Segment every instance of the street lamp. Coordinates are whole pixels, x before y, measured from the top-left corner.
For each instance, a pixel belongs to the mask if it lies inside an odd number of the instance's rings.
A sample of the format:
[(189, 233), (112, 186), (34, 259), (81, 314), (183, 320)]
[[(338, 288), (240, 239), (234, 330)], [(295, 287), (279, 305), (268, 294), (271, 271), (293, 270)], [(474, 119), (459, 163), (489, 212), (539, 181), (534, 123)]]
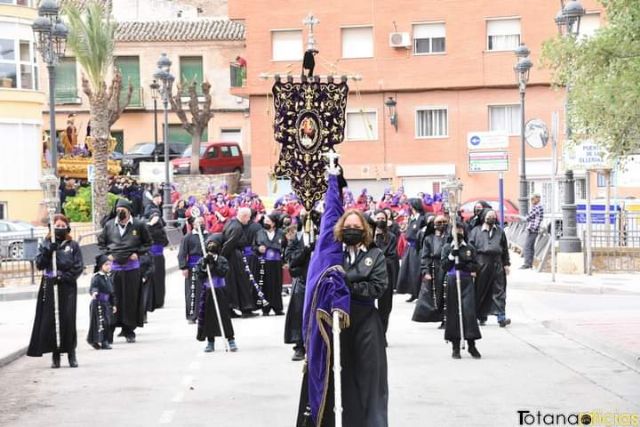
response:
[[(581, 252), (582, 248), (581, 242), (577, 235), (575, 195), (575, 183), (572, 169), (565, 172), (564, 193), (564, 202), (562, 206), (562, 210), (563, 232), (559, 242), (559, 252), (570, 253), (574, 253)], [(560, 35), (575, 39), (579, 34), (581, 18), (585, 15), (585, 10), (578, 0), (560, 0), (561, 9), (557, 14), (555, 19)], [(568, 140), (571, 136), (571, 128), (567, 118), (565, 139)], [(567, 95), (566, 112), (568, 113), (568, 104), (570, 89), (570, 84), (568, 83), (566, 89)]]
[(529, 74), (533, 64), (529, 58), (530, 51), (524, 43), (521, 43), (519, 47), (514, 50), (515, 54), (518, 59), (514, 67), (515, 77), (518, 84), (520, 96), (520, 125), (521, 129), (520, 176), (520, 192), (519, 203), (520, 215), (526, 215), (528, 212), (528, 186), (526, 176), (526, 163), (525, 140), (525, 98), (526, 86), (529, 80)]
[(397, 133), (398, 127), (398, 121), (396, 108), (397, 102), (393, 97), (388, 97), (388, 98), (385, 102), (386, 107), (388, 108), (390, 124), (395, 128), (395, 129)]
[(159, 93), (160, 86), (154, 78), (152, 83), (150, 84), (151, 96), (153, 100), (154, 124), (154, 162), (158, 162), (158, 143), (157, 120), (157, 100)]
[(153, 77), (160, 82), (160, 94), (162, 98), (164, 113), (164, 131), (163, 136), (164, 152), (165, 174), (165, 184), (163, 190), (163, 194), (164, 204), (163, 209), (165, 221), (171, 221), (171, 197), (170, 192), (171, 190), (168, 135), (168, 112), (169, 98), (172, 92), (172, 88), (175, 78), (170, 72), (170, 68), (172, 63), (166, 54), (162, 53), (157, 63), (158, 68)]
[[(51, 164), (53, 176), (58, 178), (58, 152), (56, 138), (55, 111), (55, 84), (56, 74), (55, 69), (61, 57), (63, 57), (66, 49), (66, 42), (69, 32), (66, 25), (61, 20), (59, 14), (59, 8), (56, 0), (42, 0), (38, 9), (38, 13), (39, 17), (33, 22), (32, 27), (37, 48), (41, 55), (44, 63), (46, 63), (49, 77), (49, 117), (50, 133), (49, 138), (50, 142)], [(60, 209), (59, 202), (56, 209)]]

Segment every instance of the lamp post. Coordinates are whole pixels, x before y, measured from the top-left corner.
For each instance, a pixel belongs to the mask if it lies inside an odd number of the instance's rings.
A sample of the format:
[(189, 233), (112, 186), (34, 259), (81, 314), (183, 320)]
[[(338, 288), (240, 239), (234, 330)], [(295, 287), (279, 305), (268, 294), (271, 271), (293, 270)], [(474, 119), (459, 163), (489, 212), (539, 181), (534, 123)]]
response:
[(164, 131), (163, 135), (164, 153), (165, 175), (165, 182), (163, 190), (163, 198), (164, 204), (163, 209), (165, 222), (171, 220), (171, 199), (170, 195), (171, 190), (168, 136), (168, 112), (169, 98), (172, 92), (172, 88), (175, 78), (170, 72), (170, 68), (172, 63), (165, 53), (162, 53), (157, 63), (158, 68), (153, 77), (160, 82), (160, 94), (162, 98), (164, 113)]
[[(68, 35), (68, 28), (60, 19), (59, 12), (59, 8), (56, 0), (42, 0), (38, 9), (38, 13), (39, 17), (33, 22), (32, 28), (36, 42), (37, 48), (41, 55), (44, 63), (47, 65), (49, 80), (49, 114), (50, 136), (49, 134), (52, 172), (54, 177), (58, 178), (58, 154), (56, 138), (55, 111), (55, 90), (56, 68), (60, 57), (63, 57), (66, 49), (66, 42)], [(60, 209), (59, 203), (57, 203), (56, 212)], [(56, 198), (59, 202), (59, 191)]]
[(160, 86), (155, 79), (150, 85), (151, 95), (153, 102), (154, 124), (154, 162), (158, 162), (158, 143), (157, 120), (157, 103), (158, 93)]
[(530, 70), (533, 64), (529, 58), (530, 51), (525, 44), (521, 43), (519, 47), (514, 51), (518, 59), (514, 67), (515, 77), (519, 88), (520, 100), (520, 124), (521, 130), (520, 175), (520, 190), (519, 203), (520, 215), (526, 215), (528, 212), (528, 185), (526, 177), (526, 161), (525, 138), (525, 100), (526, 86), (529, 80)]
[[(564, 192), (564, 202), (562, 206), (563, 224), (563, 234), (559, 242), (559, 252), (570, 253), (582, 252), (582, 243), (577, 235), (574, 174), (572, 170), (567, 170), (565, 175)], [(555, 20), (560, 36), (575, 38), (579, 35), (581, 17), (585, 15), (585, 10), (578, 0), (561, 0), (561, 9), (556, 15)], [(567, 92), (566, 114), (568, 117), (570, 85), (568, 82), (566, 90)], [(571, 139), (571, 129), (567, 118), (566, 133), (566, 140)]]
[(397, 101), (392, 97), (388, 97), (389, 98), (385, 101), (385, 105), (388, 109), (390, 123), (395, 129), (397, 133), (398, 128), (397, 111), (396, 112)]

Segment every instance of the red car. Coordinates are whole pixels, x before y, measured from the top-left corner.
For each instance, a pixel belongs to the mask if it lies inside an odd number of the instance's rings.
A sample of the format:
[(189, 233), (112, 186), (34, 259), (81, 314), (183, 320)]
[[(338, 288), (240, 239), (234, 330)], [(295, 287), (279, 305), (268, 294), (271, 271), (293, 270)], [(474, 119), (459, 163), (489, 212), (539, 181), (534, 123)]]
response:
[[(244, 160), (240, 146), (234, 142), (208, 142), (202, 144), (200, 148), (200, 174), (235, 173), (242, 174), (244, 171)], [(184, 152), (180, 158), (171, 161), (174, 174), (189, 174), (190, 168), (192, 148), (188, 147)]]
[[(483, 200), (491, 205), (498, 215), (498, 221), (500, 217), (499, 200), (496, 198), (473, 198), (475, 199), (467, 200), (460, 208), (464, 221), (468, 221), (473, 216), (474, 206), (479, 200)], [(504, 219), (505, 223), (517, 222), (521, 220), (518, 209), (510, 200), (504, 199)]]

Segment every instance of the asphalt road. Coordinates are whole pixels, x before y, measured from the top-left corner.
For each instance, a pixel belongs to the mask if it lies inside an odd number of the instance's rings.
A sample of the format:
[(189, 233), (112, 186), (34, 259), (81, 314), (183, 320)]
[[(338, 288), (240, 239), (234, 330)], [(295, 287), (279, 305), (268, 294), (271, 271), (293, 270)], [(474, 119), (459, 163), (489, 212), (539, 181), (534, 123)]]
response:
[[(214, 353), (204, 354), (203, 343), (195, 341), (195, 327), (184, 320), (181, 276), (174, 272), (168, 279), (169, 289), (166, 307), (148, 315), (150, 323), (138, 331), (138, 343), (128, 344), (118, 337), (112, 351), (95, 351), (85, 343), (86, 315), (79, 316), (78, 369), (68, 369), (65, 358), (61, 369), (51, 370), (49, 358), (22, 358), (0, 370), (0, 426), (69, 426), (144, 426), (157, 425), (198, 426), (208, 424), (218, 426), (294, 426), (303, 363), (291, 361), (292, 349), (282, 343), (284, 318), (273, 316), (234, 321), (239, 352), (226, 354), (219, 339)], [(504, 330), (491, 321), (482, 329), (483, 339), (477, 343), (484, 359), (475, 361), (463, 352), (463, 360), (451, 360), (449, 347), (435, 324), (417, 324), (410, 321), (413, 304), (404, 303), (405, 295), (395, 296), (389, 335), (389, 425), (394, 426), (520, 426), (518, 411), (564, 414), (592, 411), (640, 414), (640, 372), (616, 351), (607, 352), (608, 345), (598, 346), (578, 339), (566, 331), (581, 328), (589, 334), (588, 320), (610, 319), (609, 329), (599, 324), (597, 333), (619, 337), (622, 344), (628, 342), (625, 334), (637, 337), (637, 327), (624, 319), (637, 319), (640, 295), (576, 294), (549, 291), (541, 292), (515, 283), (509, 291), (509, 312), (514, 324)], [(82, 295), (78, 310), (88, 310), (88, 297)], [(563, 332), (552, 325), (570, 325)]]

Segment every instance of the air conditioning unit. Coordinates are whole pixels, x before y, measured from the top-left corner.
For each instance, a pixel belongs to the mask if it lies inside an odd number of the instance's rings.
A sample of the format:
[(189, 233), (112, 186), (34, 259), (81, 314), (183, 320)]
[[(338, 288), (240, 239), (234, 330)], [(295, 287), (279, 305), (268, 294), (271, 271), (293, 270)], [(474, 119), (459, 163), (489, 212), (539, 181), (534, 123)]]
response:
[(395, 48), (409, 48), (411, 45), (410, 34), (407, 32), (392, 32), (389, 36), (389, 46)]

